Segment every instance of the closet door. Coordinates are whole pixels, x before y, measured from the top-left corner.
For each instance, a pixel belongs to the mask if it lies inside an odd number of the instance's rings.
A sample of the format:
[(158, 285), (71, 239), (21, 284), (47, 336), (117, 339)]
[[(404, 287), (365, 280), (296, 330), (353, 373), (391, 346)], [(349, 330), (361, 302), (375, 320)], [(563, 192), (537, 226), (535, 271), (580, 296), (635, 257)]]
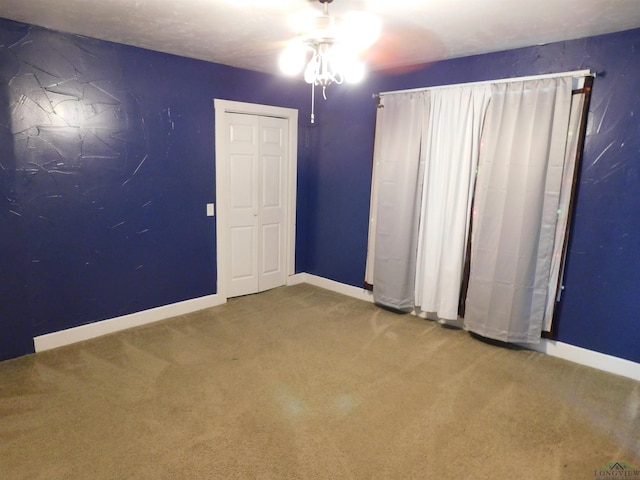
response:
[(228, 130), (228, 182), (229, 186), (228, 211), (228, 234), (229, 242), (228, 275), (229, 297), (255, 293), (285, 285), (285, 233), (286, 197), (285, 182), (288, 157), (287, 147), (288, 143), (287, 120), (280, 118), (228, 113), (226, 117)]

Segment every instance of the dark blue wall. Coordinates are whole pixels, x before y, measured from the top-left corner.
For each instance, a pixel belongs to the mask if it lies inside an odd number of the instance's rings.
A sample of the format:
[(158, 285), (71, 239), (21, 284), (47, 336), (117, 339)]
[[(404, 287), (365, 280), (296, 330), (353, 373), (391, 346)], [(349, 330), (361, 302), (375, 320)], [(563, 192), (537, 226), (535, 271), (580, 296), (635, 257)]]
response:
[[(0, 288), (0, 360), (33, 351), (32, 337), (75, 326), (216, 293), (215, 220), (205, 216), (205, 203), (215, 202), (214, 151), (214, 98), (269, 104), (294, 108), (307, 104), (308, 90), (296, 82), (233, 68), (50, 31), (0, 19), (0, 266), (2, 273)], [(306, 158), (311, 150), (302, 146), (299, 160), (303, 187)], [(304, 120), (301, 135), (309, 134)], [(304, 262), (304, 243), (299, 258)], [(306, 205), (302, 194), (300, 209)]]
[(371, 174), (376, 105), (368, 85), (343, 85), (327, 87), (327, 101), (321, 100), (317, 103), (316, 114), (318, 144), (314, 160), (309, 164), (310, 178), (307, 194), (309, 243), (308, 247), (307, 272), (344, 283), (357, 286), (363, 285), (366, 256)]
[(440, 62), (418, 68), (411, 72), (392, 72), (371, 77), (367, 84), (354, 88), (332, 87), (319, 115), (321, 128), (319, 153), (309, 168), (313, 173), (309, 188), (309, 230), (313, 239), (307, 257), (308, 272), (360, 287), (364, 275), (375, 102), (371, 96), (375, 92), (576, 70), (589, 68), (598, 73), (593, 90), (587, 137), (565, 279), (566, 289), (560, 305), (557, 334), (560, 341), (631, 360), (640, 363), (640, 29), (609, 35)]

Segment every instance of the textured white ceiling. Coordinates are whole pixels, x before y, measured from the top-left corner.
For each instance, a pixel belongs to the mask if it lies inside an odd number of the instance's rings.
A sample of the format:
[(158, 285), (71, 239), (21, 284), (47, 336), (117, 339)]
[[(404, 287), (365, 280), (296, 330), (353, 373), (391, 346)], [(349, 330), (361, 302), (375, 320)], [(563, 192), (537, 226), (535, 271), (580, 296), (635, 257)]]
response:
[[(277, 57), (285, 42), (296, 35), (288, 21), (289, 16), (309, 9), (322, 10), (321, 4), (314, 0), (0, 0), (0, 16), (53, 29), (268, 73), (277, 73)], [(330, 13), (339, 15), (350, 10), (364, 10), (377, 14), (383, 22), (383, 36), (368, 54), (368, 60), (373, 68), (380, 69), (419, 64), (450, 58), (584, 37), (640, 27), (640, 0), (335, 0), (330, 6)]]

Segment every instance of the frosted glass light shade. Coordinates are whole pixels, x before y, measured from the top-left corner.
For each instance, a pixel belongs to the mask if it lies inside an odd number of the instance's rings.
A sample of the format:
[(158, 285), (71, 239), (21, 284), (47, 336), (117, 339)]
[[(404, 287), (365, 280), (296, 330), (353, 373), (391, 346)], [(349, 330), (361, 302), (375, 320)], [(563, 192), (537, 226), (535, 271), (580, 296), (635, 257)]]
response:
[(347, 83), (357, 83), (361, 82), (364, 78), (366, 74), (366, 68), (364, 63), (360, 61), (354, 60), (343, 70), (344, 74), (344, 78)]
[(300, 73), (304, 69), (306, 60), (306, 48), (304, 45), (296, 43), (292, 43), (281, 52), (279, 59), (279, 66), (281, 71), (286, 75), (294, 76)]

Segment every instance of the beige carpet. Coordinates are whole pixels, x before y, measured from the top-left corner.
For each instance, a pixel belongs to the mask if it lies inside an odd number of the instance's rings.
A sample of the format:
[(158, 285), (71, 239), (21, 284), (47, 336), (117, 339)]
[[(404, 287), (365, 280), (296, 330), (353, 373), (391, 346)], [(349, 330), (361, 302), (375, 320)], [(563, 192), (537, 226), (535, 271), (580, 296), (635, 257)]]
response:
[(0, 363), (0, 479), (383, 479), (591, 479), (612, 460), (640, 468), (640, 383), (526, 350), (512, 350), (483, 343), (463, 331), (447, 329), (428, 321), (388, 312), (366, 303), (303, 284), (232, 300), (223, 306), (67, 347)]

